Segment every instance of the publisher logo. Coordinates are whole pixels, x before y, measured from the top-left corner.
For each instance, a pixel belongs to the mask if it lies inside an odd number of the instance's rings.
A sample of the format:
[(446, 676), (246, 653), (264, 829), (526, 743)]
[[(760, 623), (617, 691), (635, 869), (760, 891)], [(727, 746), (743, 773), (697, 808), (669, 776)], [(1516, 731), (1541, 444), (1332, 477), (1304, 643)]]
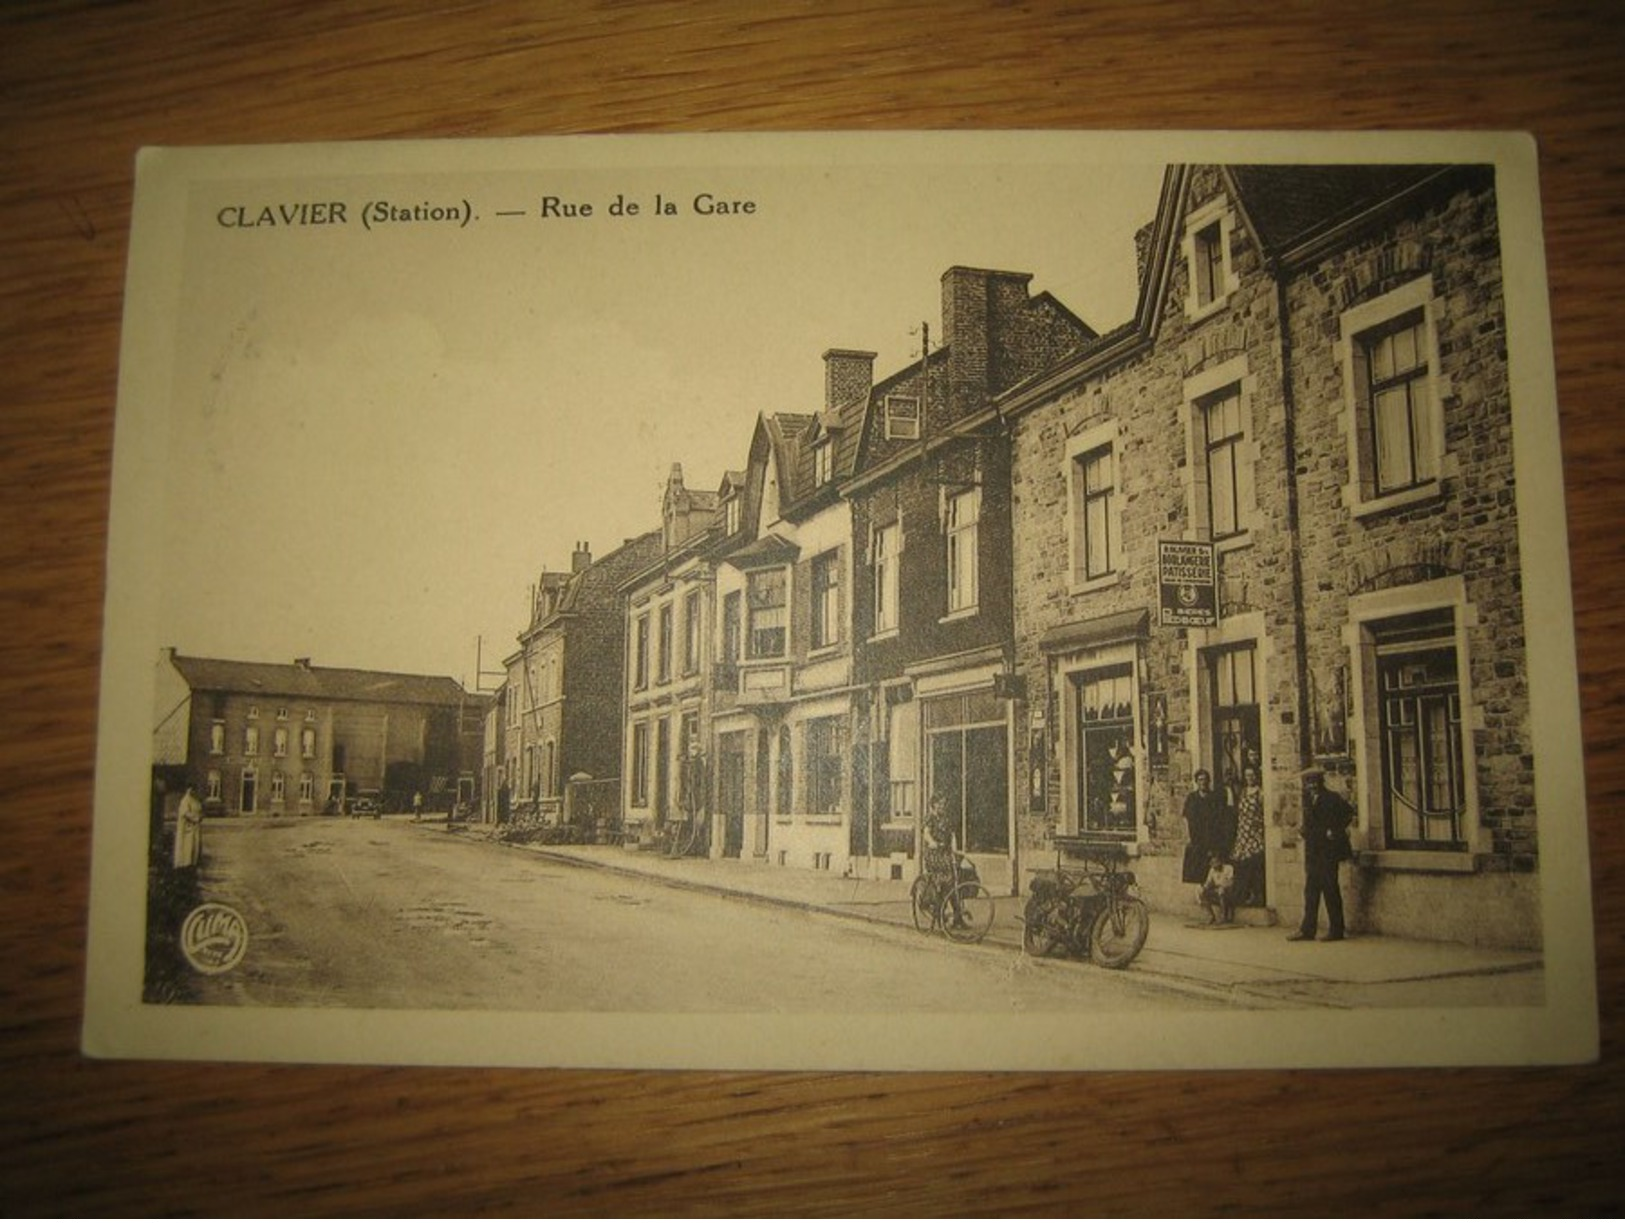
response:
[(183, 921), (180, 933), (181, 950), (189, 964), (198, 972), (212, 975), (228, 972), (239, 964), (246, 954), (249, 939), (247, 923), (237, 911), (225, 905), (211, 902), (198, 906)]

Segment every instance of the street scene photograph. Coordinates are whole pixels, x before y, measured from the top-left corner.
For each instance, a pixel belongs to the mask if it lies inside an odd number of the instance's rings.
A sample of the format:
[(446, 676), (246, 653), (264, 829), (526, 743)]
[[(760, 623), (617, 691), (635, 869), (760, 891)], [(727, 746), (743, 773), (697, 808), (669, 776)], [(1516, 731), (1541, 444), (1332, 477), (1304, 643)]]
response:
[(1516, 139), (1111, 140), (1015, 133), (997, 137), (626, 138), (264, 150), (147, 150), (139, 169), (116, 455), (86, 1048), (116, 1055), (341, 1060), (886, 1067), (1348, 1065), (1564, 1060), (1596, 1038), (1577, 697), (1534, 155)]

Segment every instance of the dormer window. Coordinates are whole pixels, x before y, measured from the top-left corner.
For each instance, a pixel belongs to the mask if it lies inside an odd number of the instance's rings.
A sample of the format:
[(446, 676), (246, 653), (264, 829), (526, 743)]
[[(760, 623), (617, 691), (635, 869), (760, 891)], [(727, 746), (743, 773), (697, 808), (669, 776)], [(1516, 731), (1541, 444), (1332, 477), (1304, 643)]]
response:
[(885, 435), (887, 439), (904, 440), (917, 440), (920, 436), (920, 400), (913, 396), (889, 395), (885, 399)]
[(726, 534), (731, 537), (739, 531), (741, 522), (741, 508), (739, 498), (731, 495), (724, 503), (724, 517)]
[(825, 437), (816, 443), (813, 450), (814, 470), (814, 486), (821, 487), (831, 481), (833, 469), (833, 446), (830, 437)]
[(1230, 256), (1230, 247), (1235, 221), (1226, 201), (1218, 199), (1199, 209), (1188, 220), (1183, 244), (1189, 277), (1186, 305), (1187, 318), (1196, 321), (1222, 309), (1239, 284)]

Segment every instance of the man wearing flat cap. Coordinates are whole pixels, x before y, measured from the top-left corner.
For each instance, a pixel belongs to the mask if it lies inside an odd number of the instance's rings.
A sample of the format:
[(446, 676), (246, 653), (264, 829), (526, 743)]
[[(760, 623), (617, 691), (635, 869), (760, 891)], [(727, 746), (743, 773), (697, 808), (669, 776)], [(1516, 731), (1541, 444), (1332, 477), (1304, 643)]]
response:
[(1324, 900), (1329, 922), (1324, 941), (1341, 941), (1345, 936), (1344, 917), (1339, 879), (1340, 864), (1353, 856), (1348, 830), (1356, 815), (1350, 803), (1339, 794), (1327, 788), (1324, 772), (1312, 768), (1303, 775), (1305, 790), (1302, 831), (1305, 869), (1304, 914), (1299, 930), (1288, 937), (1290, 941), (1310, 941), (1316, 937), (1320, 904)]

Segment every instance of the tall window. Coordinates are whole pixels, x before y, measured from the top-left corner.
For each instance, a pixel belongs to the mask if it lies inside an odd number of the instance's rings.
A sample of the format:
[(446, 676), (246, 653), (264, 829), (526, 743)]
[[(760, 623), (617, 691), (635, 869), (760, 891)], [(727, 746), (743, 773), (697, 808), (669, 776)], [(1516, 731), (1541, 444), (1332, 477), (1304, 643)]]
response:
[(877, 634), (898, 629), (900, 583), (899, 526), (893, 523), (875, 529), (873, 536), (872, 555), (874, 585), (873, 630)]
[(301, 802), (309, 803), (314, 801), (315, 788), (313, 775), (308, 772), (303, 772), (300, 777), (299, 788), (299, 798)]
[(740, 662), (742, 642), (741, 593), (736, 590), (725, 595), (723, 601), (723, 638), (722, 642), (723, 662), (732, 665)]
[(792, 734), (789, 724), (780, 726), (778, 741), (777, 778), (775, 810), (781, 814), (788, 814), (792, 811), (794, 767), (792, 744)]
[(631, 738), (630, 781), (631, 805), (635, 807), (647, 807), (649, 797), (649, 724), (640, 722), (633, 725)]
[(280, 771), (275, 771), (272, 776), (270, 797), (273, 802), (280, 803), (285, 800), (285, 775)]
[(1437, 476), (1428, 376), (1429, 368), (1421, 309), (1410, 311), (1383, 328), (1359, 336), (1357, 362), (1364, 385), (1365, 413), (1376, 493), (1380, 495), (1412, 488)]
[(840, 557), (838, 551), (831, 551), (814, 558), (811, 568), (812, 628), (813, 648), (829, 647), (840, 641)]
[(725, 531), (730, 537), (739, 531), (741, 523), (741, 508), (738, 495), (728, 497), (724, 504)]
[(1239, 385), (1233, 385), (1199, 403), (1205, 440), (1205, 470), (1207, 486), (1207, 514), (1210, 537), (1216, 541), (1237, 535), (1243, 528), (1241, 512), (1241, 451), (1244, 435), (1241, 392)]
[(222, 774), (217, 770), (210, 770), (207, 775), (206, 782), (205, 798), (218, 801), (222, 798)]
[(1221, 223), (1216, 220), (1195, 232), (1192, 243), (1194, 284), (1197, 307), (1207, 307), (1225, 293), (1225, 281)]
[(648, 615), (642, 615), (637, 618), (634, 625), (633, 666), (634, 688), (639, 689), (647, 688), (649, 683), (649, 642), (650, 636)]
[(667, 682), (671, 677), (671, 666), (673, 642), (673, 607), (668, 603), (661, 606), (658, 613), (658, 633), (657, 676), (658, 682)]
[(257, 756), (260, 750), (260, 738), (258, 726), (248, 726), (245, 730), (245, 754), (249, 756)]
[(749, 627), (749, 656), (753, 659), (778, 658), (785, 654), (787, 643), (787, 574), (783, 567), (749, 572), (747, 580)]
[(1117, 570), (1117, 547), (1114, 500), (1116, 491), (1113, 447), (1108, 443), (1078, 455), (1074, 460), (1073, 482), (1075, 503), (1075, 525), (1074, 534), (1076, 578), (1086, 581), (1107, 576)]
[(699, 590), (688, 592), (684, 602), (683, 674), (691, 675), (699, 670), (703, 625), (702, 595)]
[(816, 444), (813, 451), (814, 467), (814, 480), (815, 486), (821, 486), (830, 482), (832, 475), (832, 468), (833, 446), (829, 438), (825, 438)]
[(1452, 611), (1448, 609), (1402, 617), (1372, 626), (1376, 649), (1383, 762), (1383, 811), (1387, 846), (1398, 849), (1466, 849), (1461, 700)]
[(286, 757), (288, 749), (288, 733), (285, 727), (279, 726), (274, 729), (273, 736), (273, 755), (279, 758)]
[(226, 730), (224, 721), (216, 721), (211, 724), (210, 731), (210, 753), (214, 755), (224, 754)]
[(314, 759), (316, 754), (316, 730), (308, 727), (301, 730), (301, 758), (306, 759)]
[(836, 716), (809, 720), (806, 724), (805, 740), (806, 780), (805, 803), (809, 812), (815, 814), (831, 814), (841, 811), (846, 757), (848, 753), (846, 726), (843, 718)]
[(947, 560), (948, 572), (948, 609), (950, 613), (976, 608), (978, 597), (978, 527), (980, 503), (980, 489), (974, 488), (948, 497), (946, 511)]

